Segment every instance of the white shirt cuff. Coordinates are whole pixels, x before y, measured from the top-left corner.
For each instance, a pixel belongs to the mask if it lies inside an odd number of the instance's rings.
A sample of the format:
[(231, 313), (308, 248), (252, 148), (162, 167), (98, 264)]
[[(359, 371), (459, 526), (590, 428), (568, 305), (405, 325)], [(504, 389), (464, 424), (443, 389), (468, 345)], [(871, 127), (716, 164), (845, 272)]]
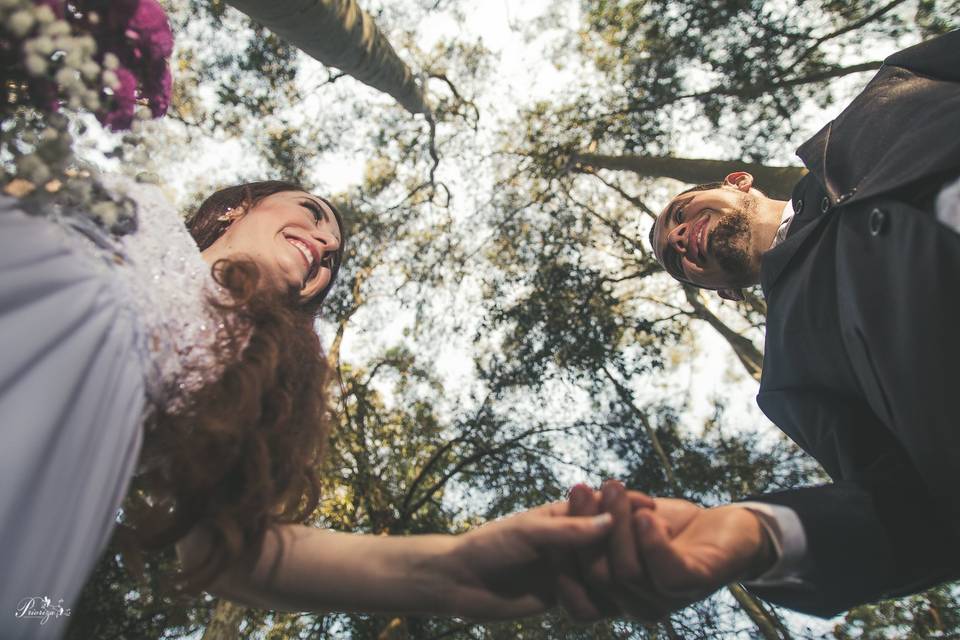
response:
[(936, 208), (936, 216), (939, 221), (960, 234), (960, 179), (943, 188), (937, 197), (935, 206)]
[(776, 587), (799, 586), (807, 584), (800, 578), (803, 567), (807, 549), (806, 537), (801, 521), (795, 512), (788, 507), (758, 502), (741, 502), (736, 505), (745, 507), (755, 514), (769, 535), (778, 559), (767, 572), (744, 584), (748, 586), (763, 587)]

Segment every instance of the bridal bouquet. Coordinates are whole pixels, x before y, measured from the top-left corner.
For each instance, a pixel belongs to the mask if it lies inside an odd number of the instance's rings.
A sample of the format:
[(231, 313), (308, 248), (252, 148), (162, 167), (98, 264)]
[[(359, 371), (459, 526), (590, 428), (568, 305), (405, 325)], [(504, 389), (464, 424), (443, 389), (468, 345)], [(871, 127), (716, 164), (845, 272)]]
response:
[(77, 168), (72, 151), (73, 140), (65, 112), (92, 112), (103, 125), (114, 131), (130, 129), (139, 118), (163, 116), (170, 104), (171, 78), (168, 60), (174, 43), (166, 14), (156, 0), (0, 0), (0, 58), (3, 80), (0, 108), (0, 157), (5, 192), (22, 197), (38, 189), (51, 193), (72, 190), (70, 203), (92, 209), (109, 224), (115, 224), (116, 213), (91, 183)]

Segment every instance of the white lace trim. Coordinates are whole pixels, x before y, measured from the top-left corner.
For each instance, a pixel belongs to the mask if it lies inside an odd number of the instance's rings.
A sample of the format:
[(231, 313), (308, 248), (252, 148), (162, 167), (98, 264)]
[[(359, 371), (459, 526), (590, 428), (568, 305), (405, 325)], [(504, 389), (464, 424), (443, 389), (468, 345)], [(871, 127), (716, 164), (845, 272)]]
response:
[(113, 175), (104, 184), (116, 194), (131, 198), (137, 205), (138, 230), (117, 240), (123, 257), (115, 270), (130, 292), (131, 301), (140, 318), (145, 337), (146, 360), (149, 366), (146, 383), (148, 399), (155, 405), (175, 414), (183, 410), (191, 394), (220, 376), (222, 369), (214, 355), (214, 348), (224, 328), (225, 317), (206, 302), (212, 294), (219, 300), (229, 299), (227, 292), (214, 281), (210, 268), (201, 256), (180, 215), (157, 186), (135, 182)]

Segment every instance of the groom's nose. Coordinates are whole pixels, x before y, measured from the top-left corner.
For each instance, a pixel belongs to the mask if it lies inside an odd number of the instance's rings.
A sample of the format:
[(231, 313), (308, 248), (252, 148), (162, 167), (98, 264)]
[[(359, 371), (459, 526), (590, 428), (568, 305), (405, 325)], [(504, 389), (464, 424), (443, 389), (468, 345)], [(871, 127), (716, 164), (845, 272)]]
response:
[(689, 227), (687, 222), (682, 222), (673, 228), (668, 235), (667, 242), (674, 250), (681, 255), (685, 255), (689, 240), (688, 233)]

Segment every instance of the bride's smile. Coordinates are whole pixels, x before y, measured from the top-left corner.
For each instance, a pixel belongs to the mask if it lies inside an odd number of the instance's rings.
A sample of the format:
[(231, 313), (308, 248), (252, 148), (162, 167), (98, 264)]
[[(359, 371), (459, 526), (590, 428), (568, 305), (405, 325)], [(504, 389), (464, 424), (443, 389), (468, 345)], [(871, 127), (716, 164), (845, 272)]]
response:
[(204, 259), (211, 264), (221, 259), (242, 257), (253, 261), (261, 271), (263, 282), (273, 289), (294, 293), (301, 300), (309, 300), (322, 291), (330, 284), (339, 262), (338, 251), (342, 243), (342, 234), (332, 209), (323, 199), (302, 191), (284, 191), (266, 197), (249, 208), (227, 216), (228, 227), (221, 237), (203, 252)]

